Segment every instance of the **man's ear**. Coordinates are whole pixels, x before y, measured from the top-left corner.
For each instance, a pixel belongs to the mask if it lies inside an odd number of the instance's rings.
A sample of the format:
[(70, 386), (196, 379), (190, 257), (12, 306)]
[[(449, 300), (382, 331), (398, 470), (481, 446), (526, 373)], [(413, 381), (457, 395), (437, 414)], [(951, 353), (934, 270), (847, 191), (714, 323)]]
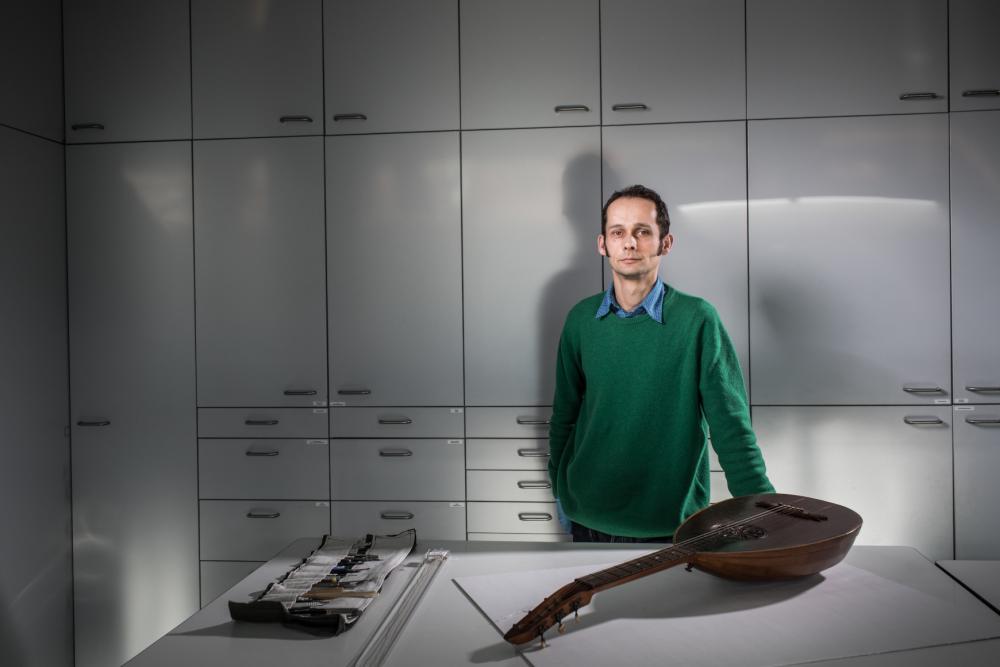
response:
[(661, 241), (660, 251), (659, 255), (665, 255), (669, 252), (672, 247), (673, 243), (673, 235), (668, 233)]
[(607, 256), (608, 255), (605, 244), (605, 238), (603, 234), (600, 234), (597, 238), (597, 246), (599, 254), (603, 256)]

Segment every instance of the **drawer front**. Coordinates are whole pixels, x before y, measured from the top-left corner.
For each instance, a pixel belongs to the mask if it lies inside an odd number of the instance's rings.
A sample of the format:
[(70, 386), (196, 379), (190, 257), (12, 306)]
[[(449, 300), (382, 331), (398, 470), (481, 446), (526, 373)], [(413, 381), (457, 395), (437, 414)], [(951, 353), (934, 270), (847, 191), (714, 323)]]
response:
[(241, 580), (260, 566), (264, 562), (224, 561), (204, 561), (200, 563), (201, 581), (201, 607), (205, 606), (224, 593)]
[(333, 534), (340, 536), (364, 535), (368, 533), (393, 534), (412, 528), (416, 528), (418, 540), (439, 539), (464, 540), (466, 535), (466, 504), (459, 502), (406, 502), (334, 502), (332, 512)]
[(200, 512), (201, 560), (244, 560), (267, 561), (295, 539), (326, 534), (330, 526), (330, 501), (276, 501), (272, 500), (236, 501), (203, 500), (199, 502)]
[(346, 407), (332, 409), (330, 416), (332, 437), (345, 438), (421, 438), (464, 438), (465, 427), (464, 416), (464, 408), (416, 408), (412, 407), (388, 408)]
[(469, 502), (468, 507), (468, 529), (470, 533), (562, 533), (558, 521), (555, 503), (476, 502)]
[(501, 501), (554, 503), (549, 475), (544, 471), (469, 470), (466, 474), (468, 501)]
[(393, 500), (460, 501), (465, 499), (465, 476), (464, 439), (337, 439), (332, 441), (330, 452), (330, 476), (333, 500)]
[(516, 542), (572, 542), (572, 535), (562, 533), (554, 534), (510, 533), (469, 533), (468, 537), (468, 541), (493, 541)]
[(467, 408), (466, 415), (468, 437), (487, 438), (548, 438), (549, 422), (551, 415), (551, 408), (546, 406), (532, 406), (528, 407), (511, 407), (495, 408), (489, 407)]
[(546, 470), (549, 458), (549, 444), (547, 439), (521, 439), (468, 439), (466, 446), (466, 467), (470, 469), (493, 470)]
[(328, 439), (199, 439), (199, 498), (205, 499), (329, 499), (329, 479), (327, 472), (329, 457)]
[(328, 408), (199, 408), (198, 413), (198, 437), (263, 438), (311, 438), (320, 439), (328, 437)]

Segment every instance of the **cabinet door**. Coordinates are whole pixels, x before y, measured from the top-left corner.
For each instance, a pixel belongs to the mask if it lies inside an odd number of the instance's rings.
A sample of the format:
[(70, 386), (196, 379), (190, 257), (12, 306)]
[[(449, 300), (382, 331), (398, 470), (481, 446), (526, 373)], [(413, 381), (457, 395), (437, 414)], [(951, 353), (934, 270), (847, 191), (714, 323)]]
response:
[(1000, 403), (1000, 348), (997, 344), (997, 332), (1000, 328), (1000, 296), (995, 288), (1000, 282), (1000, 263), (996, 260), (1000, 244), (1000, 180), (1000, 110), (951, 114), (951, 191), (954, 376), (956, 400), (977, 403)]
[(864, 522), (857, 544), (900, 545), (913, 546), (931, 560), (953, 558), (953, 530), (951, 408), (947, 406), (885, 407), (753, 407), (753, 421), (770, 479), (780, 493), (799, 493), (847, 506), (861, 514)]
[(327, 206), (330, 328), (330, 374), (335, 400), (345, 405), (460, 405), (462, 401), (462, 313), (459, 139), (456, 132), (327, 138)]
[(256, 2), (249, 0), (192, 0), (191, 24), (194, 127), (195, 138), (322, 134), (323, 97), (321, 0), (284, 0), (280, 2)]
[[(3, 81), (4, 92), (0, 100), (0, 122), (9, 128), (16, 128), (62, 143), (65, 137), (64, 122), (63, 4), (62, 0), (37, 0), (33, 2), (9, 2), (4, 5), (4, 16), (0, 26), (0, 43), (5, 57), (0, 62), (0, 81)], [(44, 644), (38, 647), (44, 651), (52, 647)], [(14, 636), (28, 636), (15, 631)]]
[(68, 147), (67, 151), (68, 254), (71, 381), (76, 664), (85, 667), (123, 663), (199, 608), (198, 576), (197, 459), (194, 410), (195, 390), (191, 175), (191, 146), (186, 141)]
[(461, 46), (461, 113), (463, 129), (587, 125), (599, 124), (599, 16), (597, 0), (507, 0), (501, 3), (490, 0), (460, 0)]
[(604, 124), (622, 124), (732, 119), (745, 117), (745, 29), (743, 0), (618, 0), (601, 3), (602, 116)]
[(1000, 504), (1000, 492), (996, 483), (996, 471), (1000, 469), (1000, 405), (956, 406), (954, 410), (955, 433), (954, 438), (956, 559), (1000, 559), (1000, 537), (997, 533), (996, 509)]
[(395, 0), (371, 0), (362, 3), (350, 0), (326, 0), (324, 6), (324, 40), (326, 115), (326, 134), (344, 134), (399, 131), (459, 129), (459, 101), (458, 6), (455, 0), (426, 0), (402, 2)]
[[(667, 204), (675, 246), (661, 261), (659, 278), (680, 290), (703, 297), (717, 308), (736, 348), (746, 378), (749, 366), (747, 285), (746, 132), (744, 122), (603, 128), (603, 183), (605, 200), (617, 189), (639, 182), (656, 190)], [(604, 279), (610, 281), (610, 270)]]
[(752, 401), (756, 404), (915, 404), (945, 401), (950, 394), (949, 319), (947, 116), (938, 114), (860, 118), (803, 119), (750, 122), (749, 130), (749, 261)]
[(191, 134), (191, 113), (189, 7), (187, 0), (150, 0), (139, 3), (128, 0), (67, 0), (64, 4), (64, 47), (65, 53), (66, 141), (72, 143), (190, 138)]
[(322, 138), (293, 138), (194, 142), (194, 160), (198, 351), (198, 400), (200, 406), (326, 406), (326, 330), (323, 207), (323, 159)]
[(949, 0), (949, 27), (951, 110), (1000, 109), (1000, 41), (996, 36), (996, 28), (1000, 21), (1000, 4), (993, 0)]
[(567, 311), (579, 300), (601, 290), (601, 265), (595, 242), (600, 229), (600, 153), (598, 128), (560, 128), (552, 129), (469, 132), (463, 134), (462, 203), (463, 208), (466, 404), (480, 406), (551, 405), (558, 340)]
[(947, 111), (947, 0), (758, 0), (747, 3), (747, 89), (749, 118), (760, 118), (940, 112)]

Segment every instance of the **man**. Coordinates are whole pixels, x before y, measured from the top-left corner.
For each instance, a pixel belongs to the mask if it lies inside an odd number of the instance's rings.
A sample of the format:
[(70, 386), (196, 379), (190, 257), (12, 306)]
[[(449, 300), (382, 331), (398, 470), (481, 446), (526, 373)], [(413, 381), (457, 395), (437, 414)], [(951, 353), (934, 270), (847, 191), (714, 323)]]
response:
[(682, 520), (709, 504), (709, 475), (708, 432), (734, 496), (773, 491), (751, 426), (743, 380), (735, 350), (714, 308), (702, 299), (680, 292), (657, 279), (660, 259), (673, 248), (666, 206), (657, 193), (639, 184), (614, 193), (605, 204), (597, 247), (612, 269), (612, 283), (606, 292), (581, 300), (568, 314), (559, 344), (550, 438), (549, 476), (561, 511), (572, 523), (573, 541), (668, 541)]

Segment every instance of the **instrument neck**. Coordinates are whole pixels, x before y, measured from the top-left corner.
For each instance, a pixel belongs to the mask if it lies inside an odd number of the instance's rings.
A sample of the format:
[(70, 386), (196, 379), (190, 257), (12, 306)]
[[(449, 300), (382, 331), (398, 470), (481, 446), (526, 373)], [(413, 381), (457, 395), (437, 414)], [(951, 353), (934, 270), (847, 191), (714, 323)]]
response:
[(595, 593), (630, 581), (689, 561), (698, 551), (692, 545), (674, 545), (610, 567), (575, 580), (591, 587)]

